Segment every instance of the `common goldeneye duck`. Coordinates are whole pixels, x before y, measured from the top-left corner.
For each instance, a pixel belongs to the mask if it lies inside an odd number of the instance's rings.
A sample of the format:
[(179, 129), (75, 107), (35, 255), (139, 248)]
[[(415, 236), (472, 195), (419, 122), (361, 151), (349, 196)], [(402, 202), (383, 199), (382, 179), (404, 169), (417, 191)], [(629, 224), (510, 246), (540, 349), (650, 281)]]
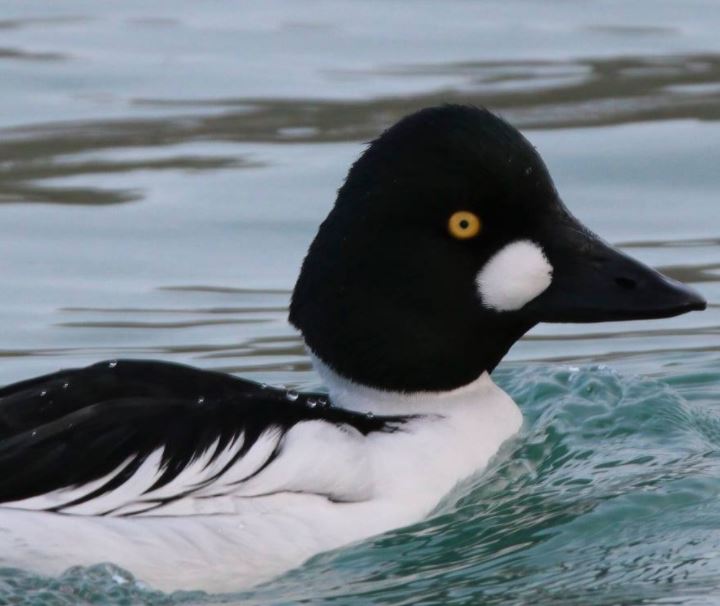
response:
[(71, 565), (113, 561), (159, 589), (233, 590), (258, 583), (316, 554), (426, 517), (456, 482), (483, 468), (502, 443), (518, 431), (522, 415), (509, 397), (488, 376), (514, 342), (538, 322), (588, 322), (667, 317), (706, 307), (701, 295), (612, 248), (580, 224), (565, 208), (538, 153), (516, 129), (486, 110), (458, 105), (428, 108), (401, 120), (373, 142), (352, 167), (332, 209), (310, 247), (292, 297), (290, 320), (301, 332), (329, 394), (297, 394), (213, 372), (163, 362), (120, 360), (35, 378), (0, 389), (0, 534), (3, 538), (0, 563), (55, 574)]

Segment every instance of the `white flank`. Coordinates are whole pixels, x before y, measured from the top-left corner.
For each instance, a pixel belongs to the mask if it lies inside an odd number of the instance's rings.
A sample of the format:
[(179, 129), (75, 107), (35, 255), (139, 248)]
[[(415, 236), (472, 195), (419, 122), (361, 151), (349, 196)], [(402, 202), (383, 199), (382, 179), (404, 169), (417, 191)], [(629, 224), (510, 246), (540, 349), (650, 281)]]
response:
[(77, 487), (70, 487), (57, 490), (46, 494), (17, 501), (7, 502), (3, 503), (2, 507), (10, 507), (31, 510), (45, 510), (62, 506), (66, 504), (85, 497), (104, 485), (118, 474), (132, 461), (132, 457), (128, 457), (120, 466), (104, 476), (98, 479)]
[(162, 454), (162, 448), (152, 452), (129, 479), (116, 488), (95, 498), (71, 507), (63, 509), (64, 513), (82, 515), (98, 515), (126, 505), (134, 500), (145, 491), (151, 487), (158, 478)]
[(545, 291), (551, 283), (553, 269), (539, 245), (527, 240), (519, 240), (505, 246), (490, 259), (477, 275), (476, 280), (478, 291), (483, 303), (486, 307), (500, 311), (511, 311), (519, 309)]

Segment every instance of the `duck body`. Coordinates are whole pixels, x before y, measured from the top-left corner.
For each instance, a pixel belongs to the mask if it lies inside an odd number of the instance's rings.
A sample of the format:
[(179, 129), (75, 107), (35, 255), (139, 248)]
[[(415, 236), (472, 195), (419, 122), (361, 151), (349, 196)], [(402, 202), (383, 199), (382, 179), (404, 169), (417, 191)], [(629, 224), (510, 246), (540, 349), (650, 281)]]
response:
[[(502, 442), (514, 434), (522, 422), (517, 405), (485, 374), (468, 386), (442, 394), (393, 395), (354, 385), (321, 367), (333, 395), (298, 394), (180, 365), (121, 359), (6, 387), (0, 394), (4, 414), (0, 447), (0, 473), (5, 480), (0, 498), (0, 534), (9, 538), (0, 554), (0, 565), (28, 568), (46, 574), (59, 574), (70, 564), (90, 565), (107, 560), (134, 572), (144, 581), (160, 589), (234, 590), (256, 584), (303, 562), (308, 556), (423, 519), (457, 482), (485, 466)], [(34, 410), (32, 419), (12, 415), (14, 407)], [(23, 406), (37, 397), (45, 405)]]
[(489, 375), (515, 341), (539, 322), (589, 322), (668, 317), (706, 307), (701, 295), (612, 248), (584, 227), (564, 206), (538, 153), (516, 129), (483, 108), (444, 105), (411, 114), (376, 138), (352, 167), (334, 205), (309, 248), (291, 299), (289, 320), (301, 333), (328, 394), (294, 394), (218, 373), (156, 361), (113, 361), (27, 380), (0, 389), (0, 563), (55, 574), (72, 565), (113, 561), (159, 589), (233, 590), (259, 583), (317, 553), (423, 519), (458, 482), (480, 469), (521, 426), (521, 414), (510, 398), (494, 385)]

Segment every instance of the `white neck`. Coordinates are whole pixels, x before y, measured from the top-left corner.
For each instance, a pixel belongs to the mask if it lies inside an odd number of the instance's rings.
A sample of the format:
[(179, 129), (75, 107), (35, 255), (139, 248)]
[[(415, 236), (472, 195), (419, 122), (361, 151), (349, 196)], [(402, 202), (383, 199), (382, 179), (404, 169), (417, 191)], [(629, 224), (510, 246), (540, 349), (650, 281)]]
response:
[(313, 365), (323, 381), (333, 402), (340, 407), (355, 411), (389, 415), (398, 414), (420, 414), (445, 413), (455, 404), (464, 406), (471, 402), (481, 403), (501, 391), (494, 383), (486, 371), (472, 382), (459, 388), (443, 392), (419, 392), (407, 393), (386, 391), (358, 384), (338, 374), (316, 356), (310, 353)]
[(522, 414), (512, 399), (493, 383), (487, 372), (469, 384), (446, 392), (424, 392), (408, 393), (390, 392), (359, 385), (339, 375), (314, 355), (313, 362), (329, 391), (334, 405), (376, 415), (414, 415), (414, 419), (404, 424), (401, 432), (371, 434), (364, 442), (373, 471), (373, 493), (379, 498), (403, 503), (402, 511), (413, 511), (420, 517), (427, 514), (458, 481), (485, 467), (502, 443), (518, 431), (522, 423)]

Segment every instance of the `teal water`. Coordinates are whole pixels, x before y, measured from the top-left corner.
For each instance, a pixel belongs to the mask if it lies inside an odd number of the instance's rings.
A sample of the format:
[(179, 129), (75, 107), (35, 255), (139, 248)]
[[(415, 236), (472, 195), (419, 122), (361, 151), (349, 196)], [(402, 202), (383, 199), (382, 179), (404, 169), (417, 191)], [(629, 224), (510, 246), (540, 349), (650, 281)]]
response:
[(455, 0), (445, 3), (270, 1), (247, 6), (179, 1), (168, 3), (8, 0), (0, 9), (0, 383), (106, 358), (148, 357), (179, 361), (299, 388), (320, 387), (299, 340), (286, 321), (286, 305), (303, 254), (350, 163), (370, 137), (407, 111), (444, 101), (486, 104), (520, 126), (545, 157), (566, 204), (591, 228), (640, 259), (698, 287), (711, 303), (707, 312), (656, 322), (538, 327), (513, 348), (495, 376), (525, 412), (525, 427), (486, 471), (456, 489), (427, 522), (317, 557), (299, 569), (242, 595), (161, 594), (108, 563), (50, 578), (4, 567), (0, 535), (0, 604), (292, 604), (296, 603), (387, 604), (712, 604), (720, 602), (720, 471), (716, 462), (720, 437), (720, 171), (720, 8), (710, 1), (478, 2)]

